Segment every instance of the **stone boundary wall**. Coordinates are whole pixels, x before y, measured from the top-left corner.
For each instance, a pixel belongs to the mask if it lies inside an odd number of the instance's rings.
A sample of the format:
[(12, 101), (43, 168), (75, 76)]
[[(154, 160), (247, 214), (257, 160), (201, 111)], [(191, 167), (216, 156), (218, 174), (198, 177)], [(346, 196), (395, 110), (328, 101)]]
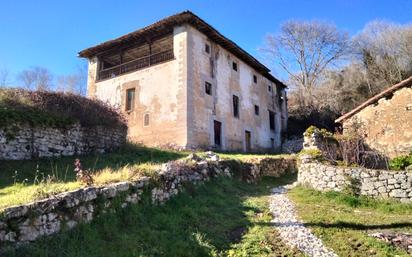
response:
[(37, 127), (31, 127), (28, 125), (18, 125), (5, 128), (0, 128), (0, 160), (20, 160), (36, 158), (43, 158), (78, 155), (82, 155), (92, 153), (100, 153), (109, 152), (119, 147), (126, 142), (127, 128), (108, 128), (103, 126), (87, 127), (81, 127), (80, 124), (75, 124), (69, 127), (65, 128)]
[(307, 162), (303, 160), (298, 166), (298, 184), (306, 185), (320, 191), (348, 191), (352, 193), (378, 198), (389, 198), (398, 200), (402, 202), (412, 203), (412, 171), (398, 171), (378, 170), (368, 169), (360, 167), (343, 167), (335, 166), (314, 162)]
[(11, 246), (34, 241), (40, 237), (71, 229), (81, 222), (91, 222), (95, 217), (110, 211), (115, 212), (120, 208), (124, 208), (131, 204), (138, 204), (144, 192), (148, 192), (153, 203), (163, 203), (183, 190), (187, 183), (196, 184), (215, 178), (224, 176), (242, 179), (252, 183), (258, 182), (261, 176), (266, 175), (278, 177), (286, 173), (296, 173), (295, 159), (275, 159), (271, 158), (255, 159), (244, 163), (237, 160), (219, 160), (215, 155), (214, 159), (202, 159), (192, 154), (188, 159), (181, 161), (172, 161), (164, 164), (155, 179), (144, 177), (132, 182), (121, 182), (99, 187), (93, 186), (59, 194), (46, 199), (23, 205), (8, 208), (0, 213), (0, 249), (6, 246)]

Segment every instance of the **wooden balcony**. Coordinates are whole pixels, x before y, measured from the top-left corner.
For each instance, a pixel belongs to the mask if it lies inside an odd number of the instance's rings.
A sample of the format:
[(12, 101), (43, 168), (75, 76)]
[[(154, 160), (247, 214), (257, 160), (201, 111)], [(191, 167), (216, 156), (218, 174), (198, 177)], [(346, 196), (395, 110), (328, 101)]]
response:
[(97, 81), (113, 78), (119, 75), (127, 73), (138, 70), (174, 59), (173, 48), (168, 50), (164, 51), (150, 55), (145, 56), (134, 60), (117, 65), (113, 67), (101, 70), (98, 72)]

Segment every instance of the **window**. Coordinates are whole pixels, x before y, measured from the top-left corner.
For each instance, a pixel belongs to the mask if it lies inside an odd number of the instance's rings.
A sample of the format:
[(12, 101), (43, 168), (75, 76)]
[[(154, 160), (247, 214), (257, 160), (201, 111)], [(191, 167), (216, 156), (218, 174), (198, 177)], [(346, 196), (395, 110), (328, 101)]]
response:
[(233, 114), (235, 118), (239, 118), (239, 97), (235, 95), (233, 95)]
[(233, 70), (237, 71), (238, 70), (238, 66), (236, 62), (232, 62), (232, 66)]
[(259, 115), (259, 106), (255, 105), (254, 107), (255, 115)]
[(269, 84), (268, 86), (268, 91), (271, 92), (272, 90), (272, 88)]
[(255, 75), (253, 75), (253, 82), (256, 83), (257, 83), (257, 76)]
[(271, 130), (275, 130), (275, 113), (269, 110), (269, 122), (270, 128)]
[(150, 120), (149, 114), (145, 114), (144, 117), (144, 126), (149, 126), (149, 120), (150, 122), (149, 118)]
[(209, 95), (212, 95), (212, 84), (206, 81), (205, 84), (205, 93)]
[(135, 88), (131, 88), (126, 90), (126, 111), (133, 111), (134, 107), (135, 97)]
[(210, 45), (209, 44), (205, 44), (205, 52), (209, 54), (210, 52)]

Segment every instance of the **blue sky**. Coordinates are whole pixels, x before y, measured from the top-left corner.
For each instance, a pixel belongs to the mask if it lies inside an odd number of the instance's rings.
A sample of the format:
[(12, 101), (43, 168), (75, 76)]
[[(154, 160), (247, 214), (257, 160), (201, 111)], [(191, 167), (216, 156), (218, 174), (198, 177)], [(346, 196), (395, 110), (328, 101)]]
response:
[(367, 22), (376, 19), (383, 19), (401, 23), (407, 23), (411, 21), (412, 13), (412, 0), (334, 0), (298, 0), (294, 1), (280, 0), (243, 0), (197, 1), (193, 0), (177, 1), (165, 1), (153, 0), (149, 1), (125, 0), (120, 1), (92, 0), (70, 0), (65, 1), (49, 0), (1, 0), (0, 5), (0, 68), (7, 68), (13, 77), (20, 71), (31, 66), (42, 66), (47, 68), (57, 75), (72, 73), (81, 62), (77, 55), (80, 50), (122, 35), (150, 24), (164, 17), (186, 10), (191, 10), (253, 55), (258, 56), (258, 49), (263, 43), (264, 36), (269, 32), (277, 32), (281, 23), (289, 19), (316, 19), (334, 22), (340, 28), (346, 30), (351, 34), (359, 32)]

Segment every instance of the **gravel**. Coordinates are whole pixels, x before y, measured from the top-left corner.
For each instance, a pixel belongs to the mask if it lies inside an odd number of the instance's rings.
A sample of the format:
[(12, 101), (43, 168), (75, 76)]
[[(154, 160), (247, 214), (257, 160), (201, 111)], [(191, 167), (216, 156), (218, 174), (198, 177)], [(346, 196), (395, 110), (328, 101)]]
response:
[(311, 232), (297, 217), (296, 211), (292, 202), (286, 196), (287, 188), (283, 186), (272, 188), (271, 192), (270, 207), (273, 217), (272, 222), (280, 234), (285, 243), (291, 247), (295, 247), (309, 256), (318, 257), (335, 257), (339, 256), (332, 251), (324, 246), (321, 240), (311, 233)]

